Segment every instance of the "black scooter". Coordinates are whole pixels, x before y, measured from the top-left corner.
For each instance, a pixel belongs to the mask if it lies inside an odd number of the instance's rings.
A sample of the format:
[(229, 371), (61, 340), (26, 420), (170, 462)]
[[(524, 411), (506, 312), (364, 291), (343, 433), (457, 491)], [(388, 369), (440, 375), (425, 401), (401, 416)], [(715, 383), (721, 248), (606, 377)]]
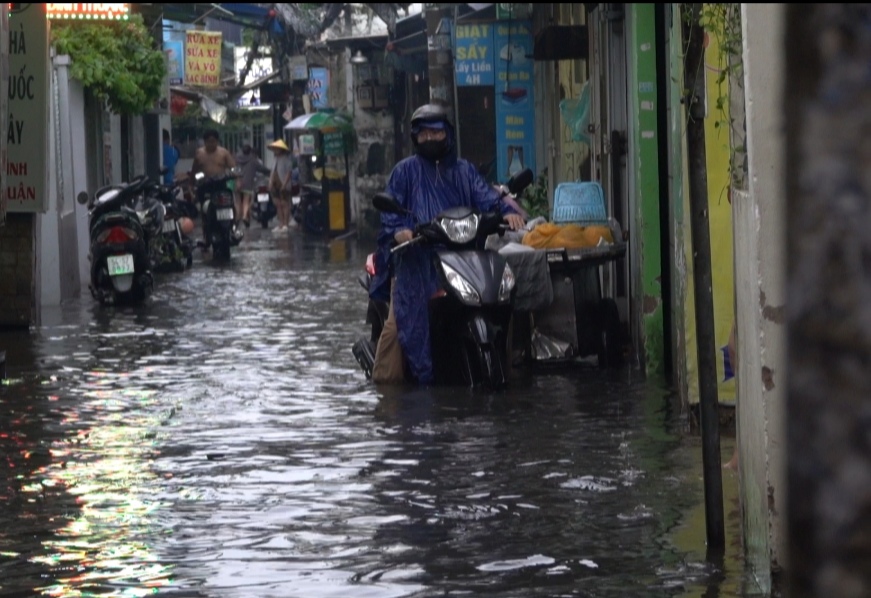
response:
[(149, 178), (143, 175), (126, 184), (103, 187), (91, 196), (85, 191), (78, 194), (77, 201), (89, 207), (90, 269), (89, 289), (94, 299), (104, 305), (138, 303), (143, 301), (153, 292), (153, 279), (149, 255), (147, 235), (135, 207), (137, 199), (149, 183)]
[(277, 210), (267, 184), (258, 185), (257, 190), (253, 198), (250, 209), (252, 219), (260, 223), (263, 229), (267, 229), (271, 220), (277, 216)]
[(179, 222), (180, 218), (185, 217), (193, 218), (196, 214), (192, 212), (192, 205), (179, 196), (179, 189), (177, 185), (168, 186), (160, 183), (153, 183), (146, 189), (146, 196), (163, 207), (163, 214), (159, 230), (154, 230), (150, 240), (150, 248), (153, 270), (158, 273), (173, 272), (181, 272), (192, 266), (194, 243), (189, 237), (182, 232)]
[[(492, 234), (502, 234), (508, 229), (499, 211), (483, 213), (472, 207), (457, 207), (441, 212), (433, 221), (416, 224), (412, 240), (392, 247), (391, 254), (415, 243), (432, 243), (436, 248), (433, 256), (440, 283), (440, 290), (429, 302), (431, 347), (435, 383), (442, 385), (459, 385), (500, 389), (506, 384), (507, 330), (513, 307), (514, 275), (503, 256), (496, 251), (484, 249), (486, 238)], [(367, 377), (371, 379), (375, 351), (388, 311), (386, 302), (370, 300), (366, 319), (372, 325), (372, 335), (357, 340), (351, 350)], [(388, 195), (378, 193), (372, 202), (379, 211), (406, 215), (410, 213)], [(511, 180), (506, 190), (516, 194), (532, 182), (532, 173), (528, 169)], [(374, 257), (369, 255), (366, 275), (360, 281), (367, 290), (375, 271)]]
[(207, 244), (211, 247), (213, 259), (219, 261), (229, 261), (231, 247), (238, 245), (244, 234), (237, 228), (236, 221), (234, 195), (227, 185), (229, 181), (235, 178), (235, 172), (220, 177), (210, 178), (205, 177), (204, 173), (200, 172), (194, 175), (197, 183), (198, 199), (201, 203), (200, 209), (204, 234)]

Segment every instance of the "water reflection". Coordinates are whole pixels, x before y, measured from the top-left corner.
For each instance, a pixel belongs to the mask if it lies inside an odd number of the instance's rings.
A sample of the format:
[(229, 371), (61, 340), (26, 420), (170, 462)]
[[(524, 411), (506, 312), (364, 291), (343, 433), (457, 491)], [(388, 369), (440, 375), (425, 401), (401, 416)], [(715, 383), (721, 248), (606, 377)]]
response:
[(456, 389), (376, 388), (363, 380), (349, 349), (363, 329), (364, 295), (355, 281), (368, 248), (346, 241), (327, 243), (253, 229), (224, 267), (197, 262), (191, 272), (161, 278), (155, 300), (141, 308), (99, 309), (86, 297), (59, 310), (30, 335), (0, 335), (0, 346), (10, 347), (10, 382), (0, 389), (0, 499), (0, 595), (115, 596), (279, 596), (283, 597), (492, 595), (505, 596), (635, 596), (748, 595), (732, 552), (722, 567), (705, 561), (699, 447), (681, 435), (664, 393), (625, 371), (515, 373), (510, 391), (493, 395)]

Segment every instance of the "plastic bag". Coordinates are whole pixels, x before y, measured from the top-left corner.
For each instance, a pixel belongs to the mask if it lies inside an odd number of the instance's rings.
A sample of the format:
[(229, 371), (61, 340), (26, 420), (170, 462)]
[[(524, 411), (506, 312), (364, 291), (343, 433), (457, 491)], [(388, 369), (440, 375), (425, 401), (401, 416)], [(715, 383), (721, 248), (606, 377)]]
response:
[(590, 87), (589, 80), (584, 83), (579, 98), (566, 98), (559, 103), (559, 108), (562, 119), (569, 128), (572, 140), (582, 142), (590, 145), (591, 139), (588, 133), (588, 128), (590, 121)]
[(609, 226), (601, 225), (589, 225), (544, 223), (537, 226), (523, 237), (523, 244), (538, 249), (564, 248), (569, 249), (587, 248), (600, 246), (603, 239), (605, 243), (610, 244), (614, 243), (613, 235)]

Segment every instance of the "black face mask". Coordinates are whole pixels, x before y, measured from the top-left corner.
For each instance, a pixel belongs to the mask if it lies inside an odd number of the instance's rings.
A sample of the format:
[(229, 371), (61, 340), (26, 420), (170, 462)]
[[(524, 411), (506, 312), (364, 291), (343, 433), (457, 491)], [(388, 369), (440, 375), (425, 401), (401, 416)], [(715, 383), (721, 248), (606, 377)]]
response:
[(434, 161), (440, 160), (446, 156), (448, 152), (448, 143), (446, 139), (440, 141), (434, 140), (428, 140), (417, 144), (417, 153), (422, 157)]

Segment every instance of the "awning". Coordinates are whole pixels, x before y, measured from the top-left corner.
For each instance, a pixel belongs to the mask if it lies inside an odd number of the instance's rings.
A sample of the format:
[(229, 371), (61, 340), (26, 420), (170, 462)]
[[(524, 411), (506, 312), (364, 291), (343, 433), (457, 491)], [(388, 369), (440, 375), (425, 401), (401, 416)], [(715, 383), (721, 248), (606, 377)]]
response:
[(281, 71), (275, 71), (269, 74), (245, 84), (240, 89), (247, 91), (249, 91), (279, 76)]

